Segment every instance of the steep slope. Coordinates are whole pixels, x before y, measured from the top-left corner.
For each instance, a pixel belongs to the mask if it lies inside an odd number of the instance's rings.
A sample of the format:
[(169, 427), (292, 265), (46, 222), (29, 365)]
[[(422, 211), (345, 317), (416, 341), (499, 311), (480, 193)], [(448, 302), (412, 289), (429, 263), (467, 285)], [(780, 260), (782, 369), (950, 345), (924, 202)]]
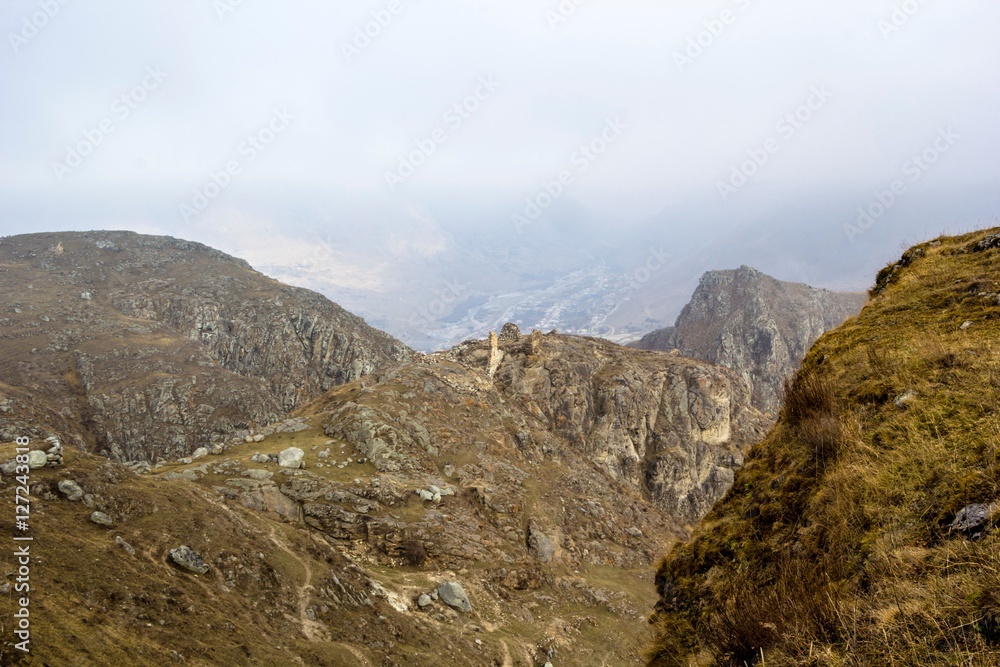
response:
[(704, 274), (690, 301), (680, 314), (674, 327), (652, 332), (633, 345), (640, 349), (668, 351), (677, 347), (684, 355), (713, 362), (736, 371), (752, 388), (754, 407), (775, 416), (780, 406), (780, 393), (783, 381), (794, 373), (805, 354), (819, 336), (858, 312), (867, 299), (863, 294), (833, 292), (801, 284), (780, 281), (749, 267), (743, 266), (735, 270), (711, 271)]
[(272, 421), (324, 391), (410, 356), (408, 348), (317, 294), (278, 283), (252, 270), (246, 263), (196, 243), (124, 232), (30, 234), (0, 239), (0, 400), (18, 406), (0, 414), (0, 433), (44, 426), (67, 435), (80, 434), (82, 445), (120, 460), (150, 460), (181, 455), (223, 440), (242, 429)]
[(706, 518), (692, 542), (676, 547), (661, 567), (656, 582), (660, 599), (653, 621), (659, 635), (649, 665), (1000, 665), (1000, 535), (994, 530), (1000, 498), (1000, 416), (996, 408), (1000, 400), (1000, 236), (993, 230), (921, 244), (879, 274), (871, 301), (858, 316), (817, 341), (790, 389), (779, 422), (765, 440), (752, 450), (730, 493)]

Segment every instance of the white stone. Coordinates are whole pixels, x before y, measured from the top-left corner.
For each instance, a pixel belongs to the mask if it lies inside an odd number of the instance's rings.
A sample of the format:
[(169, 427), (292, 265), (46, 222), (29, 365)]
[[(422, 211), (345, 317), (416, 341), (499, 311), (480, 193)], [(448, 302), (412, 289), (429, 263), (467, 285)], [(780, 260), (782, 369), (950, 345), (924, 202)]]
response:
[(305, 451), (295, 447), (291, 447), (279, 453), (279, 466), (286, 468), (295, 469), (304, 468), (304, 461)]

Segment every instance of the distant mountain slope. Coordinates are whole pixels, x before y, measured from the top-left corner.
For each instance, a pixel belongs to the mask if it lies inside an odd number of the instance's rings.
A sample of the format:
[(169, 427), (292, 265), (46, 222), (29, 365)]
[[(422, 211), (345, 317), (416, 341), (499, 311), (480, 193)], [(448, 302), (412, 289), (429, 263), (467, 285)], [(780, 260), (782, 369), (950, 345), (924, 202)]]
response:
[(766, 413), (776, 415), (780, 405), (780, 392), (784, 380), (792, 375), (810, 347), (819, 336), (859, 311), (868, 297), (859, 293), (840, 293), (777, 280), (749, 267), (743, 266), (735, 270), (711, 271), (704, 274), (690, 301), (678, 318), (675, 326), (650, 333), (632, 345), (640, 349), (668, 351), (677, 348), (684, 355), (713, 362), (736, 371), (752, 388), (753, 404)]
[(805, 358), (774, 429), (750, 454), (730, 493), (706, 518), (691, 542), (677, 547), (662, 564), (656, 581), (660, 599), (654, 621), (659, 636), (649, 664), (656, 667), (697, 664), (707, 666), (1000, 665), (1000, 465), (1000, 356), (1000, 229), (916, 245), (877, 277), (872, 299), (860, 315), (819, 339)]
[(274, 421), (293, 408), (333, 387), (410, 356), (410, 349), (314, 292), (284, 285), (253, 271), (245, 262), (196, 243), (124, 232), (28, 234), (0, 239), (0, 384), (8, 409), (0, 414), (0, 428), (46, 425), (67, 434), (81, 433), (85, 446), (120, 460), (146, 460), (183, 455), (253, 424)]

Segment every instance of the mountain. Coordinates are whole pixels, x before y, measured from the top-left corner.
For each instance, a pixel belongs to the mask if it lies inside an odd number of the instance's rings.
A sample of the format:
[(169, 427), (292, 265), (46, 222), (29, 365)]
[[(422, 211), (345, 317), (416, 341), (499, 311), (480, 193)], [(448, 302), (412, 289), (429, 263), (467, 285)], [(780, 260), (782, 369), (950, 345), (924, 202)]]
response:
[(256, 424), (268, 424), (334, 386), (348, 382), (410, 356), (411, 350), (318, 294), (279, 283), (252, 270), (247, 263), (197, 243), (125, 232), (31, 234), (0, 239), (0, 401), (8, 407), (0, 413), (0, 436), (41, 435), (47, 429), (77, 438), (78, 445), (123, 461), (151, 461), (182, 456), (202, 446), (211, 447)]
[(692, 540), (674, 547), (657, 574), (659, 602), (652, 621), (658, 636), (647, 663), (653, 667), (694, 664), (723, 666), (1000, 664), (1000, 535), (996, 530), (1000, 493), (998, 433), (1000, 310), (1000, 229), (925, 242), (879, 273), (870, 301), (859, 315), (819, 339), (805, 358), (785, 400), (777, 425), (750, 453), (729, 494), (707, 515)]
[(704, 274), (689, 303), (684, 307), (674, 326), (652, 332), (632, 345), (640, 349), (668, 351), (677, 348), (684, 355), (713, 362), (736, 371), (752, 388), (752, 404), (765, 413), (776, 415), (780, 407), (782, 383), (795, 372), (804, 356), (817, 338), (860, 310), (868, 297), (859, 293), (842, 293), (813, 288), (804, 284), (779, 281), (747, 266), (735, 270), (711, 271)]

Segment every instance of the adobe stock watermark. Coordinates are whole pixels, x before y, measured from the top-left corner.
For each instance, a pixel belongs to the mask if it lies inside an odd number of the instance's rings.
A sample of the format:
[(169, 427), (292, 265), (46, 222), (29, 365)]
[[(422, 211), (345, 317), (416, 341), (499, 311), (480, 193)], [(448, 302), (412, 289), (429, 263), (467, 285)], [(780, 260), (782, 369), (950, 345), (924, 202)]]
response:
[(570, 160), (571, 168), (562, 170), (551, 180), (544, 181), (538, 192), (526, 199), (524, 208), (511, 216), (511, 221), (518, 234), (522, 233), (524, 228), (534, 223), (558, 199), (575, 183), (576, 173), (584, 173), (595, 162), (606, 153), (610, 146), (617, 141), (629, 126), (618, 117), (607, 120), (603, 129), (597, 136), (588, 142), (579, 146), (572, 155)]
[(634, 270), (628, 276), (628, 286), (635, 291), (650, 281), (652, 277), (666, 266), (669, 259), (669, 253), (661, 247), (650, 250), (644, 263)]
[(576, 12), (579, 7), (586, 3), (587, 0), (562, 0), (556, 8), (547, 10), (545, 16), (551, 28), (555, 31), (561, 25), (567, 22)]
[[(703, 29), (695, 35), (689, 38), (687, 44), (684, 49), (674, 52), (674, 61), (680, 73), (684, 73), (685, 69), (696, 62), (713, 46), (738, 19), (740, 14), (732, 9), (725, 9), (717, 17), (703, 21)], [(732, 4), (736, 6), (738, 10), (747, 10), (751, 5), (751, 0), (732, 0)]]
[(196, 188), (190, 202), (179, 204), (179, 214), (186, 224), (201, 213), (231, 185), (234, 179), (242, 173), (244, 167), (255, 161), (291, 124), (296, 119), (293, 114), (283, 108), (273, 110), (273, 114), (263, 127), (240, 143), (236, 150), (237, 156), (227, 161), (219, 171), (209, 171), (208, 180), (201, 186)]
[(905, 0), (904, 2), (893, 5), (893, 10), (888, 19), (879, 19), (877, 26), (885, 40), (889, 40), (892, 35), (900, 31), (923, 7), (928, 0)]
[(901, 167), (902, 178), (894, 179), (886, 189), (874, 191), (871, 203), (858, 209), (856, 222), (843, 225), (844, 234), (852, 245), (857, 237), (862, 235), (873, 226), (903, 197), (909, 192), (910, 185), (919, 182), (924, 176), (956, 143), (960, 136), (950, 127), (940, 128), (934, 141), (923, 151), (910, 157)]
[(62, 10), (72, 0), (38, 0), (38, 10), (22, 17), (20, 30), (8, 33), (8, 40), (15, 54), (37, 36)]
[(355, 28), (352, 39), (340, 43), (340, 51), (349, 65), (368, 48), (395, 20), (397, 16), (403, 12), (405, 6), (402, 0), (389, 0), (385, 7), (371, 12), (371, 19), (362, 25)]
[(416, 149), (407, 154), (399, 157), (397, 168), (393, 171), (385, 171), (385, 179), (390, 191), (395, 192), (396, 188), (410, 177), (448, 140), (449, 136), (460, 130), (461, 128), (502, 85), (491, 76), (484, 76), (479, 79), (477, 88), (468, 96), (448, 109), (442, 116), (446, 127), (439, 127), (430, 132), (428, 136), (414, 141)]
[(724, 202), (741, 189), (768, 163), (772, 156), (779, 152), (783, 144), (793, 138), (833, 97), (833, 93), (824, 84), (811, 88), (808, 96), (802, 105), (781, 117), (773, 126), (777, 136), (768, 137), (762, 144), (747, 151), (747, 159), (732, 167), (728, 179), (716, 181), (717, 191)]
[(96, 126), (84, 131), (82, 140), (67, 146), (64, 160), (52, 162), (53, 173), (60, 182), (81, 166), (84, 162), (117, 128), (119, 123), (125, 120), (145, 102), (153, 91), (159, 88), (168, 75), (158, 67), (152, 66), (146, 68), (144, 78), (128, 92), (115, 99), (110, 108), (110, 114), (98, 122)]
[(470, 284), (461, 284), (454, 280), (448, 280), (443, 288), (434, 290), (434, 298), (425, 305), (416, 309), (408, 320), (409, 324), (419, 330), (425, 330), (431, 326), (440, 318), (448, 314), (453, 306), (470, 294)]
[(213, 0), (213, 7), (219, 20), (224, 20), (227, 16), (235, 11), (244, 4), (245, 0)]

